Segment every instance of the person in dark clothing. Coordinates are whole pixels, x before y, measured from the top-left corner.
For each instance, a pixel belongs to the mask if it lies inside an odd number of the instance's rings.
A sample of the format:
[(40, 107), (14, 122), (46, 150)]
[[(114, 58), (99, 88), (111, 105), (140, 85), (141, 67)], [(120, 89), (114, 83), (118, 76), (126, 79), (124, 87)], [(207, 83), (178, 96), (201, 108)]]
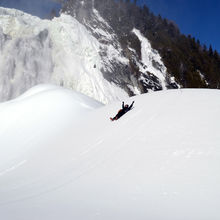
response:
[(118, 120), (119, 118), (130, 110), (132, 109), (134, 102), (134, 100), (130, 106), (127, 104), (125, 106), (123, 101), (122, 104), (122, 109), (119, 110), (117, 114), (114, 118), (109, 118), (113, 121), (114, 120)]

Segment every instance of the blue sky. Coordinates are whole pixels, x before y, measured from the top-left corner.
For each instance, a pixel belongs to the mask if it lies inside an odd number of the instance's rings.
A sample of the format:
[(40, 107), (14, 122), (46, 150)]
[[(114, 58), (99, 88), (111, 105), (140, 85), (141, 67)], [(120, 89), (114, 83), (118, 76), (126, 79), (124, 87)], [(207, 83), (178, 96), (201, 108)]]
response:
[(51, 11), (52, 8), (56, 8), (57, 9), (59, 8), (59, 4), (52, 0), (0, 0), (0, 6), (2, 7), (15, 8), (26, 12), (43, 18), (48, 17), (48, 15)]
[[(200, 40), (201, 43), (205, 43), (209, 47), (210, 43), (213, 48), (220, 52), (220, 0), (138, 0), (139, 4), (146, 4), (153, 12), (174, 21), (179, 27), (181, 32), (187, 35), (190, 34), (196, 38)], [(59, 5), (51, 0), (0, 0), (0, 6), (20, 9), (32, 14), (37, 15), (41, 17), (46, 17), (51, 10), (51, 8), (59, 8)]]
[(179, 27), (181, 32), (187, 35), (190, 34), (196, 38), (200, 40), (201, 43), (205, 43), (209, 47), (210, 43), (213, 48), (220, 52), (220, 0), (139, 0), (140, 3), (144, 3), (156, 14), (162, 14), (160, 15), (174, 21)]

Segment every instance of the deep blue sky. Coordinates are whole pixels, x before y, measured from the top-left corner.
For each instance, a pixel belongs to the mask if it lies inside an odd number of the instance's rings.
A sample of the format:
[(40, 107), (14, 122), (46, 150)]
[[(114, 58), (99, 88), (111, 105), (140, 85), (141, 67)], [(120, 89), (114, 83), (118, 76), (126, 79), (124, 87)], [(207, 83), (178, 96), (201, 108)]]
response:
[(50, 13), (52, 8), (56, 8), (57, 9), (59, 8), (59, 4), (54, 1), (56, 0), (0, 0), (0, 6), (2, 7), (15, 8), (24, 11), (33, 15), (40, 16), (38, 17), (44, 18), (48, 17), (49, 13)]
[[(210, 43), (214, 49), (220, 51), (220, 0), (138, 0), (139, 4), (145, 4), (155, 13), (174, 21), (179, 27), (181, 32), (187, 35), (190, 34), (196, 38), (200, 40), (201, 43), (205, 43), (209, 47)], [(0, 6), (12, 8), (16, 8), (41, 17), (47, 17), (52, 8), (59, 8), (59, 4), (52, 2), (55, 0), (0, 0)]]
[(181, 32), (187, 35), (190, 34), (196, 38), (200, 40), (201, 43), (205, 43), (209, 47), (210, 43), (213, 48), (220, 52), (220, 0), (139, 0), (140, 3), (144, 3), (156, 14), (162, 14), (160, 15), (174, 21), (179, 27)]

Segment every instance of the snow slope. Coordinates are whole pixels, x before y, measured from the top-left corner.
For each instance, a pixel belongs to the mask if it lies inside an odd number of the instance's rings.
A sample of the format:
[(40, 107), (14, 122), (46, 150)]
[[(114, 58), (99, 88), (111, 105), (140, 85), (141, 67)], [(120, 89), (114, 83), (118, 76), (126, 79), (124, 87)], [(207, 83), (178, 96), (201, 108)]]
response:
[(220, 144), (219, 129), (220, 92), (216, 90), (171, 90), (142, 95), (124, 101), (130, 103), (135, 100), (134, 108), (119, 120), (112, 123), (109, 119), (121, 107), (121, 103), (117, 102), (103, 107), (98, 103), (80, 94), (47, 85), (34, 88), (20, 98), (0, 105), (0, 218), (7, 220), (57, 220), (64, 219), (91, 220), (113, 220), (132, 219), (143, 220), (147, 219), (154, 220), (205, 220), (209, 219), (220, 220), (219, 206), (220, 202)]

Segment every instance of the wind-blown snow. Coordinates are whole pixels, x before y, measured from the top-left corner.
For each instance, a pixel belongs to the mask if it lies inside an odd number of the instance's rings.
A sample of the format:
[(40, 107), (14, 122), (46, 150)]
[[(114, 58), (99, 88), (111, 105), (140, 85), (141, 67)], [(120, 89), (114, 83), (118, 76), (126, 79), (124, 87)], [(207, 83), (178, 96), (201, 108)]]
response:
[(8, 100), (16, 97), (35, 85), (43, 83), (51, 83), (73, 89), (83, 93), (100, 101), (106, 103), (116, 100), (121, 100), (129, 95), (116, 85), (105, 80), (100, 70), (107, 67), (103, 63), (100, 56), (100, 44), (85, 27), (74, 18), (68, 15), (63, 14), (59, 17), (52, 20), (52, 21), (40, 19), (17, 10), (11, 9), (0, 8), (0, 80), (1, 84), (0, 91), (0, 101)]
[(121, 106), (119, 101), (103, 107), (98, 103), (80, 94), (54, 87), (46, 86), (38, 86), (16, 100), (0, 104), (0, 213), (1, 219), (14, 220), (28, 220), (32, 219), (49, 220), (71, 219), (120, 220), (124, 219), (177, 220), (219, 220), (220, 188), (220, 151), (219, 124), (220, 94), (218, 90), (188, 90), (166, 91), (137, 96), (126, 100), (127, 104), (135, 100), (134, 108), (119, 120), (112, 122), (108, 118), (114, 115)]

